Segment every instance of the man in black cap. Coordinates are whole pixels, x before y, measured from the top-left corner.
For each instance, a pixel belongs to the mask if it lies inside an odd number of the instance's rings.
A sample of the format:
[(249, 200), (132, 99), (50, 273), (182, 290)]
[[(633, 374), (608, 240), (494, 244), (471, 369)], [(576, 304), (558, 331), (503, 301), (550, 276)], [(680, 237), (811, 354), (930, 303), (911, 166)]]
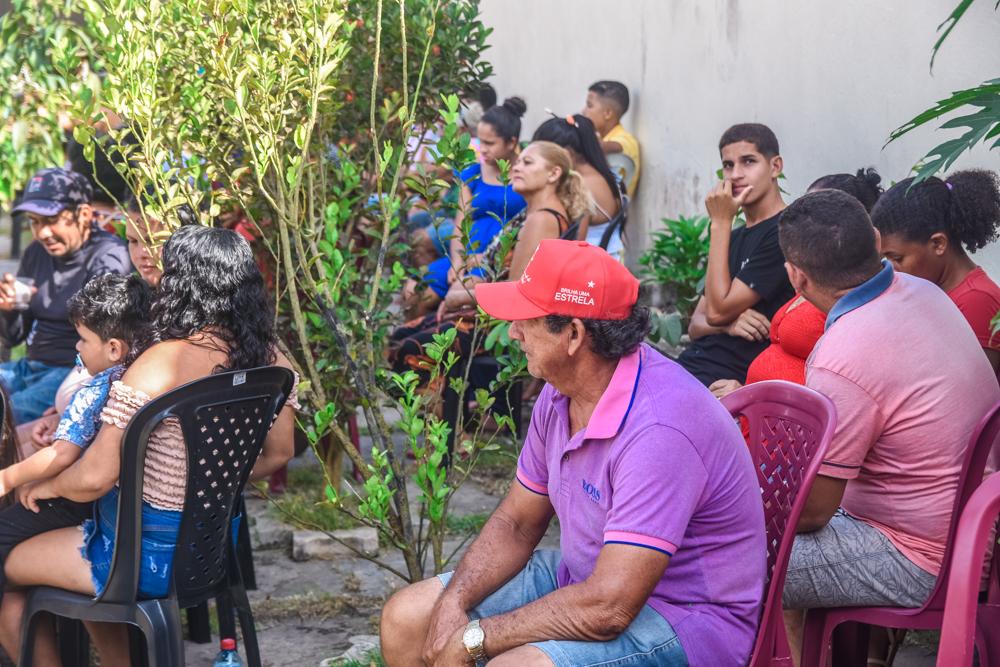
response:
[(68, 318), (66, 301), (93, 277), (108, 273), (129, 274), (132, 269), (126, 245), (118, 238), (93, 226), (92, 187), (82, 175), (62, 169), (51, 168), (39, 171), (30, 180), (20, 203), (14, 208), (14, 212), (24, 212), (29, 217), (34, 240), (26, 249), (15, 276), (5, 273), (0, 281), (0, 338), (11, 347), (27, 341), (27, 355), (19, 360), (0, 364), (0, 381), (10, 400), (15, 421), (19, 424), (38, 418), (52, 405), (58, 387), (74, 365), (78, 336)]

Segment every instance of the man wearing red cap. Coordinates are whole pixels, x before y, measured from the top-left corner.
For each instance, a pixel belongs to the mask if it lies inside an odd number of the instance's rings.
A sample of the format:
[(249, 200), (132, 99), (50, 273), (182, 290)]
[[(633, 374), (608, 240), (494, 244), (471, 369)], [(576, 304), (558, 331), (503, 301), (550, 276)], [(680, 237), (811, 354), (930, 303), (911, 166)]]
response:
[[(745, 442), (725, 409), (695, 377), (642, 342), (649, 329), (649, 310), (637, 304), (639, 282), (606, 252), (583, 241), (544, 240), (518, 281), (476, 285), (476, 301), (490, 316), (511, 321), (510, 334), (527, 355), (529, 373), (548, 382), (536, 403), (511, 490), (485, 525), (455, 571), (407, 587), (387, 602), (382, 615), (382, 651), (389, 666), (476, 664), (528, 666), (746, 664), (754, 640), (764, 582), (766, 550), (762, 507), (757, 481)], [(560, 551), (535, 550), (554, 514), (560, 522)]]

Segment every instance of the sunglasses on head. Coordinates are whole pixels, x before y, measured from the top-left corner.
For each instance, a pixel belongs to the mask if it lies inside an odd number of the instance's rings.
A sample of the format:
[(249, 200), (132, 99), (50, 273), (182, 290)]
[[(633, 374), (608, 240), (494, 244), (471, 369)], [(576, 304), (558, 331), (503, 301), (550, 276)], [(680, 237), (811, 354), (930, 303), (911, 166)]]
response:
[(560, 117), (554, 112), (550, 109), (547, 108), (543, 110), (554, 118), (560, 118), (568, 124), (573, 127), (579, 129), (579, 126), (573, 114), (569, 114), (564, 117)]

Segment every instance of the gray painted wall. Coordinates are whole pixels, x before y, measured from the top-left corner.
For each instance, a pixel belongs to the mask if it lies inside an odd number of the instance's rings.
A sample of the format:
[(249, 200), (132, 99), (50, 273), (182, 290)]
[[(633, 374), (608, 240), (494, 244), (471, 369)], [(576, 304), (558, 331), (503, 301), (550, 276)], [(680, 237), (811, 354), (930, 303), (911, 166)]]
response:
[[(923, 129), (882, 149), (890, 131), (951, 92), (1000, 75), (1000, 12), (993, 12), (994, 0), (979, 0), (950, 36), (930, 73), (929, 58), (937, 27), (958, 0), (807, 1), (665, 0), (482, 0), (483, 20), (494, 29), (486, 56), (495, 66), (493, 83), (501, 97), (519, 93), (529, 104), (522, 137), (526, 139), (543, 119), (546, 106), (561, 115), (581, 109), (588, 84), (602, 78), (618, 79), (629, 85), (634, 103), (623, 121), (642, 143), (642, 175), (628, 241), (630, 257), (637, 256), (661, 217), (700, 212), (718, 166), (717, 138), (730, 123), (762, 121), (774, 129), (781, 144), (788, 179), (784, 186), (794, 198), (820, 175), (874, 165), (886, 181), (903, 179), (917, 160), (948, 135)], [(960, 159), (955, 168), (978, 166), (1000, 169), (1000, 151), (979, 150)], [(1000, 278), (1000, 247), (991, 247), (976, 256), (996, 278)]]

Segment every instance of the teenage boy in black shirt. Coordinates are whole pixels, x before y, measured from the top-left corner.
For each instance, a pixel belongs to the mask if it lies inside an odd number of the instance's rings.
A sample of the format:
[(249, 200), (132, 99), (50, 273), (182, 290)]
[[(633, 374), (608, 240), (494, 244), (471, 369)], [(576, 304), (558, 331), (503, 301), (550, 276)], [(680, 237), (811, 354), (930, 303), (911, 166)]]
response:
[[(707, 386), (720, 379), (732, 377), (744, 383), (748, 366), (769, 344), (770, 318), (794, 293), (784, 266), (785, 261), (778, 242), (778, 219), (785, 206), (777, 183), (783, 164), (775, 134), (766, 125), (751, 123), (732, 126), (723, 134), (719, 144), (724, 179), (705, 199), (710, 219), (710, 246), (704, 293), (692, 317), (688, 332), (692, 342), (677, 361)], [(745, 227), (733, 229), (734, 220), (741, 207), (746, 221)]]

